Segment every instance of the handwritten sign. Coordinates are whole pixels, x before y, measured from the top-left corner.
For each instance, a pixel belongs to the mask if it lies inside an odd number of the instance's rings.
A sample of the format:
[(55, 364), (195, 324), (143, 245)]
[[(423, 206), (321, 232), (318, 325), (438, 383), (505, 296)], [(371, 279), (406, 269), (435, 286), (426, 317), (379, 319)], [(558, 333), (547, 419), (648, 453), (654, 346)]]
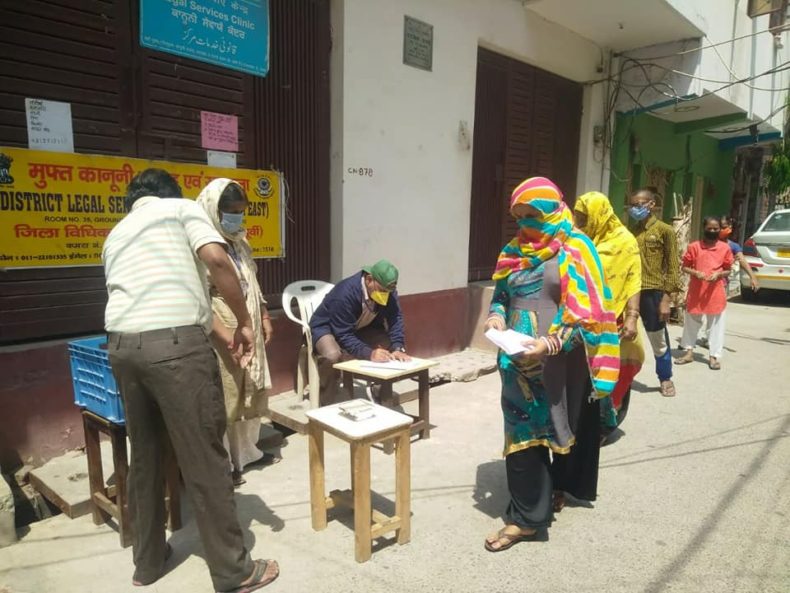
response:
[(203, 148), (223, 151), (238, 152), (238, 120), (237, 116), (205, 111), (201, 111), (201, 145)]
[(28, 146), (32, 149), (59, 152), (74, 152), (71, 110), (71, 105), (67, 103), (31, 98), (25, 98), (28, 134)]
[(433, 26), (421, 21), (408, 16), (404, 16), (404, 25), (403, 63), (423, 70), (432, 71), (433, 39)]
[(113, 228), (126, 214), (124, 198), (128, 184), (136, 174), (149, 167), (163, 168), (176, 178), (186, 198), (195, 198), (211, 180), (222, 177), (233, 179), (245, 190), (250, 203), (244, 217), (247, 236), (255, 258), (284, 258), (284, 221), (280, 174), (272, 171), (218, 168), (205, 165), (157, 161), (120, 157), (46, 152), (0, 146), (0, 268), (99, 266), (103, 242)]
[(225, 67), (260, 76), (266, 76), (269, 66), (269, 0), (140, 0), (140, 44), (145, 47)]

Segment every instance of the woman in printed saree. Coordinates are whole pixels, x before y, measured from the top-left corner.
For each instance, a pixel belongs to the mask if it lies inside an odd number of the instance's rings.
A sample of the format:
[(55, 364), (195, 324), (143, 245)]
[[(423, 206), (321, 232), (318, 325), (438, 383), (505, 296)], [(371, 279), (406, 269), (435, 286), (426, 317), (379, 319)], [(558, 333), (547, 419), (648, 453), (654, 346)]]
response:
[(595, 498), (597, 483), (597, 465), (583, 464), (579, 473), (562, 462), (576, 442), (576, 433), (596, 435), (600, 415), (598, 399), (609, 396), (618, 380), (620, 357), (616, 319), (598, 255), (590, 239), (573, 228), (572, 215), (556, 185), (544, 177), (527, 178), (511, 193), (510, 212), (520, 226), (515, 238), (504, 247), (498, 258), (493, 278), (496, 282), (486, 328), (511, 329), (527, 335), (528, 352), (511, 357), (500, 351), (498, 361), (502, 383), (501, 405), (504, 418), (504, 450), (510, 499), (504, 518), (505, 526), (485, 539), (486, 550), (500, 552), (548, 527), (552, 519), (552, 495), (554, 487), (586, 500)]
[[(222, 379), (227, 419), (227, 430), (225, 444), (231, 459), (234, 486), (245, 483), (241, 473), (245, 466), (257, 462), (272, 463), (280, 460), (256, 447), (260, 434), (260, 417), (268, 412), (266, 389), (271, 389), (271, 384), (265, 349), (272, 336), (272, 327), (265, 300), (257, 279), (257, 269), (243, 224), (244, 212), (248, 204), (247, 196), (239, 184), (229, 179), (221, 178), (212, 181), (202, 190), (197, 199), (218, 231), (227, 242), (228, 253), (235, 265), (253, 324), (255, 339), (255, 354), (246, 368), (241, 368), (233, 360), (227, 348), (215, 347)], [(235, 329), (235, 318), (209, 277), (209, 286), (213, 316), (213, 333), (221, 335)]]
[(617, 317), (621, 340), (620, 349), (621, 358), (619, 379), (611, 395), (611, 403), (615, 411), (619, 411), (635, 377), (639, 372), (644, 361), (644, 353), (638, 328), (641, 285), (641, 259), (638, 244), (635, 238), (616, 215), (607, 196), (599, 192), (588, 192), (577, 198), (574, 209), (574, 217), (577, 227), (591, 239), (597, 250), (604, 272), (606, 282), (612, 293), (612, 306)]

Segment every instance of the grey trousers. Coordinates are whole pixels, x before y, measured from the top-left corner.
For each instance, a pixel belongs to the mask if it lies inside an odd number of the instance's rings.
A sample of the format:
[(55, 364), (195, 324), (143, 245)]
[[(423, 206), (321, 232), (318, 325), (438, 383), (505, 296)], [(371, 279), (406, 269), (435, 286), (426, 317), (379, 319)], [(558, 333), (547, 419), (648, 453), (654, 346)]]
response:
[(108, 337), (108, 355), (125, 407), (127, 432), (131, 442), (131, 460), (128, 484), (130, 513), (133, 524), (133, 553), (136, 580), (146, 584), (155, 581), (162, 573), (165, 555), (165, 535), (164, 474), (162, 456), (165, 438), (169, 435), (190, 497), (214, 587), (218, 591), (234, 589), (253, 572), (253, 563), (244, 545), (242, 531), (237, 517), (228, 456), (222, 444), (227, 422), (218, 366), (213, 349), (203, 329), (195, 325), (133, 334), (110, 333)]
[[(338, 398), (338, 391), (339, 373), (332, 366), (339, 362), (352, 359), (351, 355), (342, 349), (332, 334), (326, 334), (317, 340), (315, 344), (316, 357), (319, 374), (320, 386), (320, 405), (326, 405), (334, 403)], [(383, 328), (368, 326), (357, 331), (357, 337), (372, 348), (380, 347), (389, 349), (391, 343), (388, 334)]]

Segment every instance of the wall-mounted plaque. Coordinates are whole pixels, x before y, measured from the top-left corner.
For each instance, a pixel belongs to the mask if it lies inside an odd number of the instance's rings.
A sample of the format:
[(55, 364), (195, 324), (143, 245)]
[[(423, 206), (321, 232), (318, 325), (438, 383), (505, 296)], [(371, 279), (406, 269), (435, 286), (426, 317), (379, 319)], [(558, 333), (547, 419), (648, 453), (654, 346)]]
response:
[(433, 38), (433, 26), (421, 21), (408, 16), (404, 16), (404, 25), (403, 63), (411, 66), (429, 71), (432, 71)]

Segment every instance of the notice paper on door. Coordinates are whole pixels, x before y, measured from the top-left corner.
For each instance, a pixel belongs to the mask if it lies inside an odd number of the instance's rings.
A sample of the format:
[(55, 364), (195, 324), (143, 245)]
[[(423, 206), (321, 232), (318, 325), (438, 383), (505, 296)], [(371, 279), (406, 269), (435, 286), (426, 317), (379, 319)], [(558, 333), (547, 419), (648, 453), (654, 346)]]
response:
[(507, 354), (512, 356), (526, 352), (534, 348), (535, 339), (528, 335), (509, 329), (504, 331), (491, 328), (485, 332), (484, 336), (497, 346)]

